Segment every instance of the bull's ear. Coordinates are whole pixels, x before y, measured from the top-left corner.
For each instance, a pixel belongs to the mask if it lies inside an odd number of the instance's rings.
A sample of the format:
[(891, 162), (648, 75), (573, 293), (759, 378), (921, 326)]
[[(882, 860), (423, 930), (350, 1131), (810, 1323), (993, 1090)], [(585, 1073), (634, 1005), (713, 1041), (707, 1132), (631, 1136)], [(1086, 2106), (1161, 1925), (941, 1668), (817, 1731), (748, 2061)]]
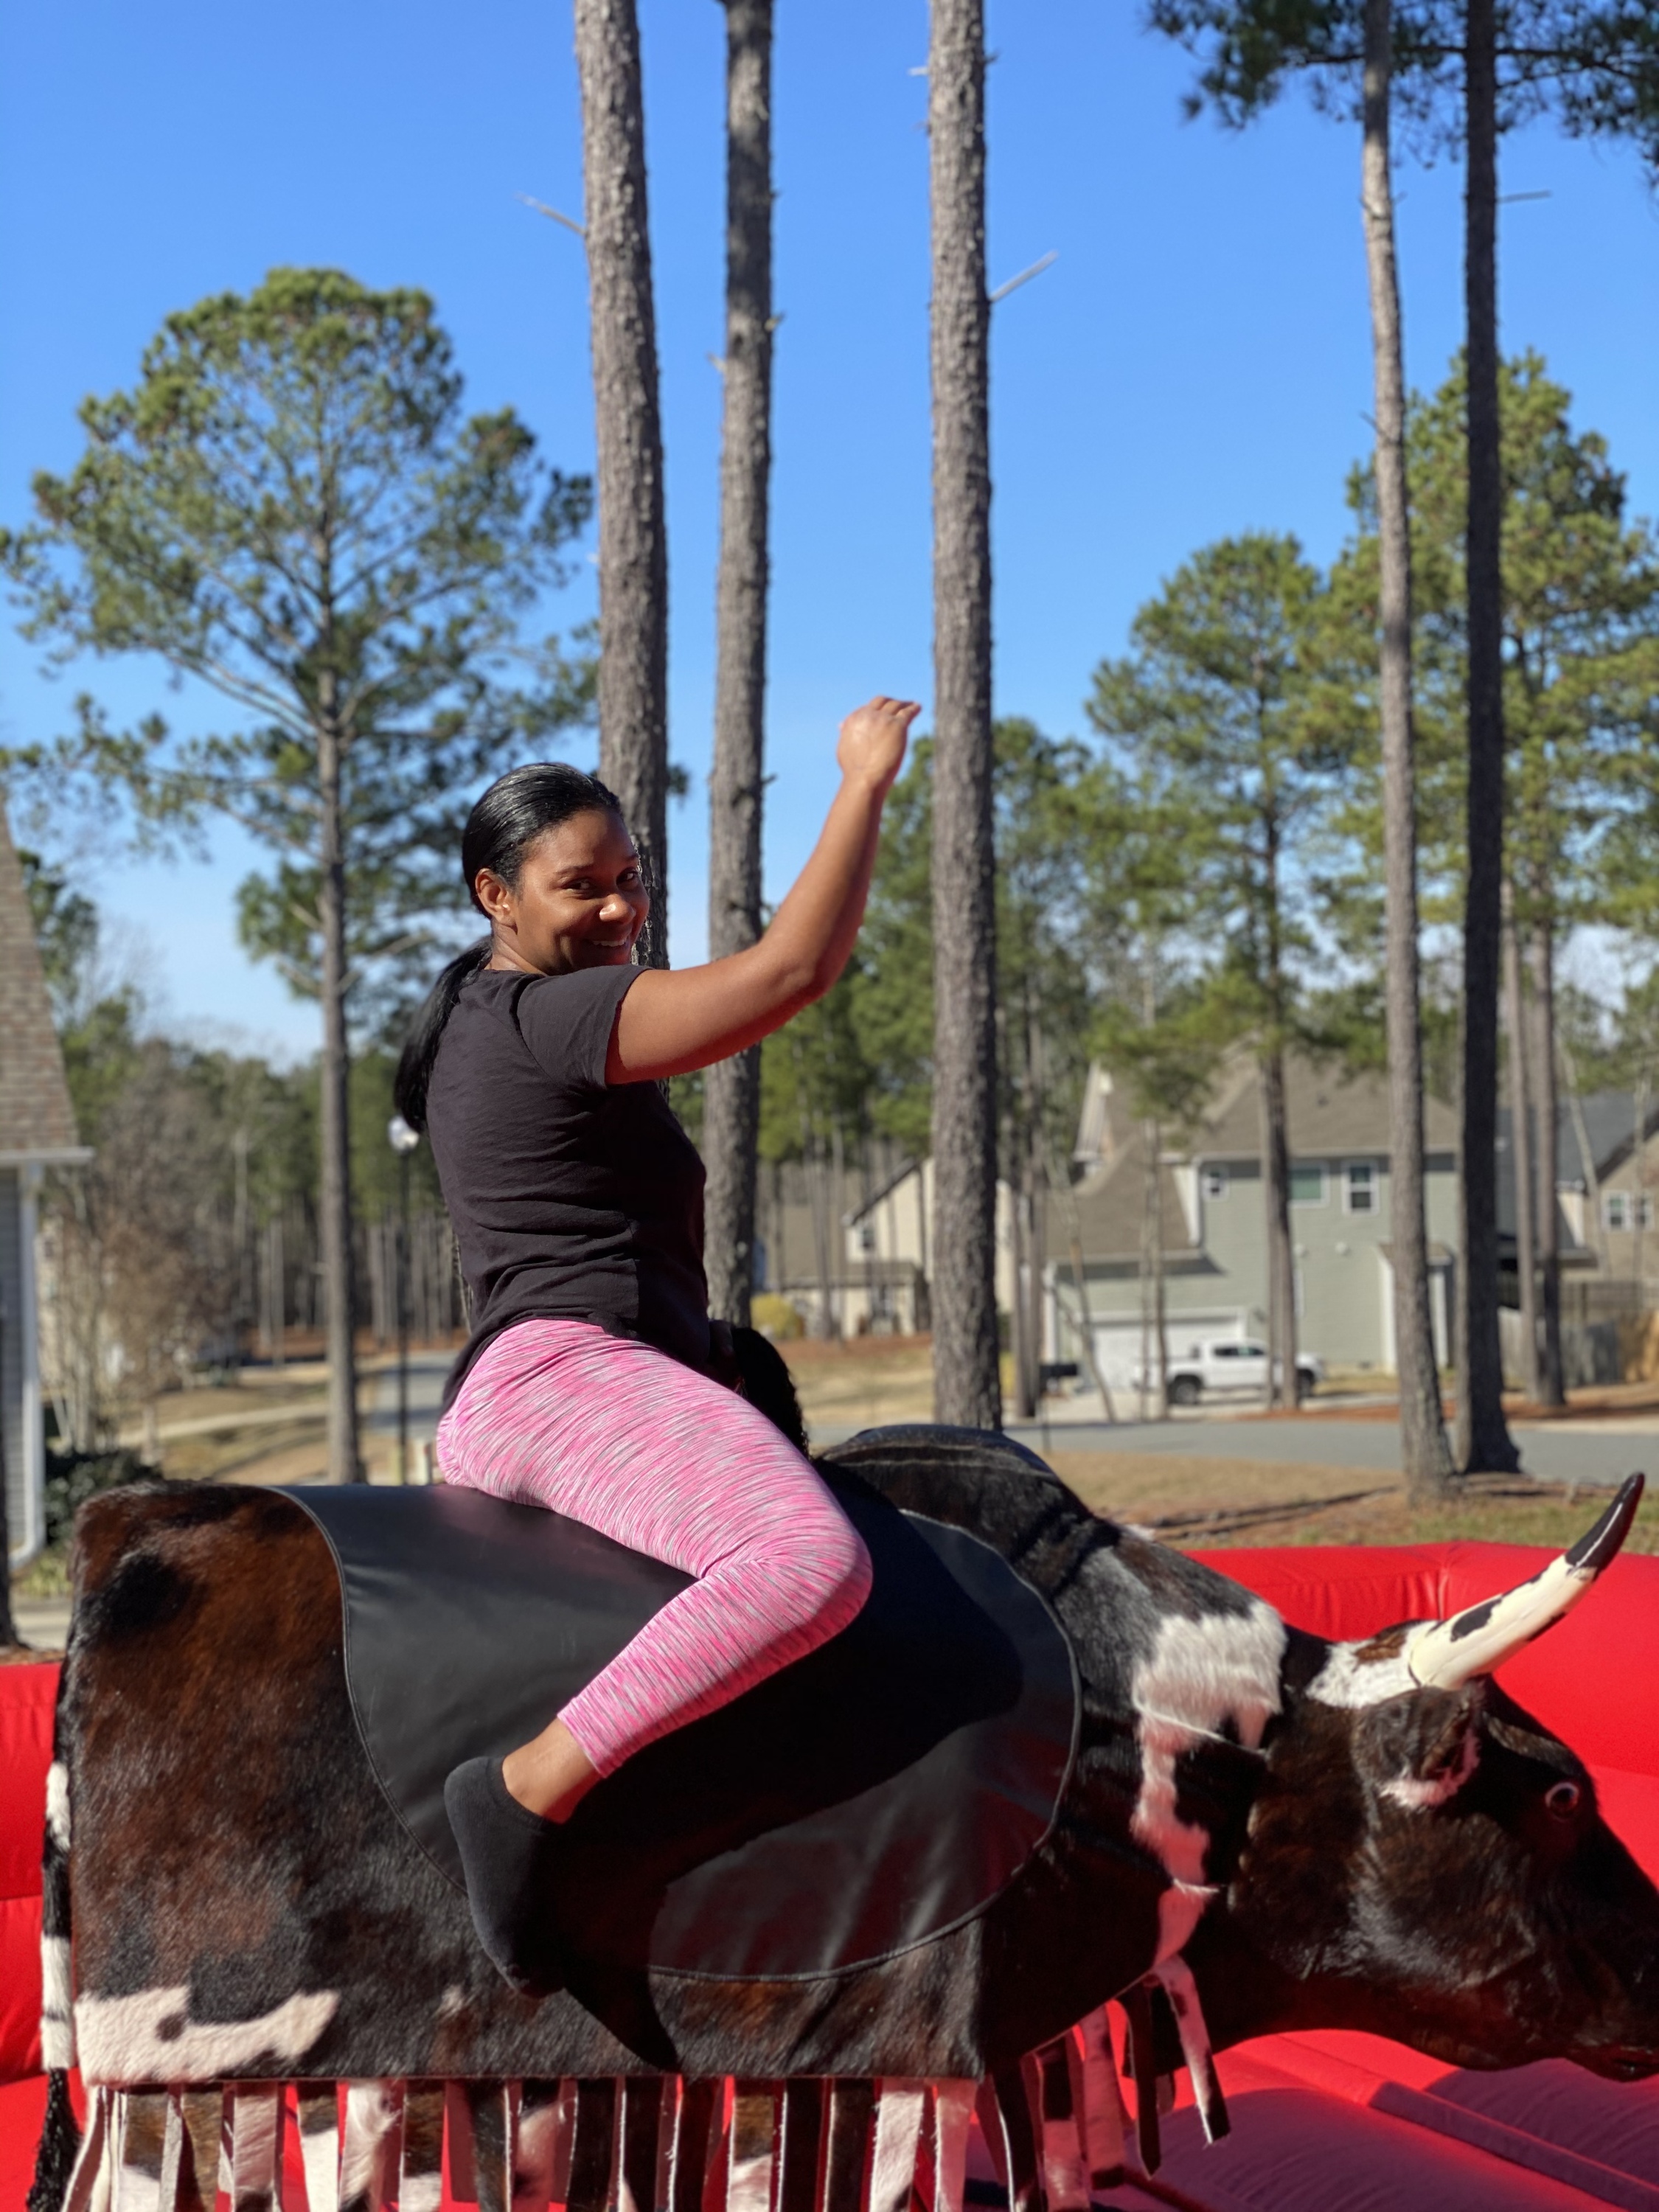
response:
[(1399, 1697), (1363, 1711), (1356, 1723), (1354, 1742), (1357, 1762), (1381, 1796), (1410, 1810), (1427, 1810), (1448, 1802), (1474, 1771), (1479, 1759), (1479, 1718), (1485, 1687), (1478, 1682), (1455, 1692), (1430, 1690)]
[(1620, 1550), (1634, 1519), (1644, 1487), (1644, 1475), (1637, 1473), (1624, 1481), (1613, 1504), (1581, 1540), (1526, 1583), (1428, 1627), (1412, 1639), (1405, 1652), (1411, 1677), (1423, 1686), (1452, 1689), (1493, 1670), (1568, 1612), (1587, 1592)]

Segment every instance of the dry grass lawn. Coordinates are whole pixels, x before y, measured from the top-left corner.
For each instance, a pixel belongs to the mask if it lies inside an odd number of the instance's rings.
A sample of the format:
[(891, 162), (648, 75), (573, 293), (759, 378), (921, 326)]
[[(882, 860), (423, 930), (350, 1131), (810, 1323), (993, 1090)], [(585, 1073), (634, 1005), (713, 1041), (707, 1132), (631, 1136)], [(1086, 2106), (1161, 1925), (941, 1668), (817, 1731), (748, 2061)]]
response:
[[(1399, 1480), (1363, 1468), (1234, 1459), (1218, 1452), (1067, 1451), (1058, 1431), (1049, 1455), (1056, 1472), (1094, 1511), (1155, 1530), (1167, 1542), (1195, 1548), (1246, 1543), (1395, 1543), (1466, 1537), (1565, 1546), (1583, 1531), (1595, 1514), (1599, 1493), (1507, 1478), (1474, 1479), (1445, 1507), (1413, 1508)], [(282, 1483), (320, 1477), (325, 1470), (325, 1372), (319, 1362), (294, 1362), (280, 1374), (256, 1370), (236, 1387), (204, 1388), (167, 1395), (157, 1406), (165, 1471), (173, 1478)], [(866, 1427), (932, 1417), (932, 1351), (926, 1337), (782, 1344), (810, 1428)], [(1578, 1419), (1650, 1410), (1655, 1393), (1652, 1384), (1601, 1394), (1605, 1403), (1573, 1407)], [(1631, 1536), (1632, 1549), (1659, 1552), (1659, 1503), (1648, 1502)], [(372, 1432), (364, 1438), (371, 1477), (391, 1480), (393, 1439)], [(137, 1413), (123, 1425), (124, 1441), (141, 1442)], [(1388, 1418), (1386, 1409), (1369, 1409), (1360, 1418)], [(1224, 1444), (1224, 1429), (1200, 1439)]]
[[(1189, 1549), (1243, 1544), (1429, 1542), (1459, 1538), (1566, 1546), (1584, 1530), (1597, 1511), (1601, 1492), (1508, 1478), (1474, 1478), (1444, 1507), (1414, 1508), (1398, 1480), (1359, 1468), (1243, 1460), (1200, 1452), (1178, 1454), (1066, 1450), (1060, 1431), (1048, 1456), (1058, 1474), (1094, 1511), (1154, 1529), (1164, 1540)], [(931, 1350), (926, 1339), (889, 1338), (782, 1344), (810, 1428), (826, 1424), (865, 1426), (932, 1417)], [(1648, 1410), (1654, 1386), (1638, 1386), (1598, 1394), (1575, 1394), (1574, 1417)], [(1659, 1551), (1659, 1501), (1647, 1501), (1629, 1540), (1632, 1550)], [(1368, 1408), (1352, 1418), (1389, 1419), (1387, 1408)]]
[(931, 1346), (927, 1338), (878, 1337), (838, 1342), (793, 1341), (778, 1346), (791, 1370), (810, 1434), (821, 1425), (875, 1426), (884, 1423), (929, 1419), (933, 1410)]
[[(1504, 1477), (1473, 1477), (1445, 1506), (1414, 1507), (1400, 1480), (1361, 1469), (1193, 1455), (1054, 1450), (1049, 1456), (1056, 1472), (1095, 1511), (1155, 1530), (1164, 1540), (1188, 1549), (1245, 1544), (1401, 1544), (1462, 1538), (1565, 1547), (1583, 1533), (1607, 1498), (1604, 1492)], [(1659, 1552), (1659, 1500), (1646, 1499), (1628, 1541), (1632, 1551)]]

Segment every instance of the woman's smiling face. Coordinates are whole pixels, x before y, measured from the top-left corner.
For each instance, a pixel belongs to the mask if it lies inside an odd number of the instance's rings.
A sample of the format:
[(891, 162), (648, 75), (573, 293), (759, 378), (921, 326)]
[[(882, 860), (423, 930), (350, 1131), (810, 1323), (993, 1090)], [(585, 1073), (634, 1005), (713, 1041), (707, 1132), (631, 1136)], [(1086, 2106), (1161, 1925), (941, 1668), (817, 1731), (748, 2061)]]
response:
[(627, 964), (651, 904), (636, 848), (619, 816), (607, 810), (586, 810), (538, 835), (525, 853), (516, 888), (488, 869), (479, 871), (474, 889), (491, 926), (494, 940), (491, 967), (555, 975), (589, 967)]

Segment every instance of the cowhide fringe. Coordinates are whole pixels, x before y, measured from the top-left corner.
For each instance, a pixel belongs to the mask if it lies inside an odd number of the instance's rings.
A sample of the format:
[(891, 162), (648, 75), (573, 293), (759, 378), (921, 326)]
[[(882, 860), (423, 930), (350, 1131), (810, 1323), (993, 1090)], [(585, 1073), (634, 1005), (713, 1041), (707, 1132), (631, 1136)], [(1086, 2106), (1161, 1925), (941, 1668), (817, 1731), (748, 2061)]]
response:
[[(1129, 2129), (1110, 2021), (1103, 2007), (1070, 2032), (988, 2081), (603, 2079), (509, 2081), (378, 2081), (92, 2092), (86, 2130), (61, 2212), (214, 2212), (220, 2196), (243, 2212), (436, 2212), (445, 2195), (483, 2212), (967, 2212), (968, 2136), (975, 2112), (1011, 2212), (1088, 2212), (1091, 2196), (1125, 2179)], [(1125, 1994), (1124, 2071), (1133, 2077), (1139, 2170), (1154, 2172), (1174, 2084), (1155, 2077), (1154, 2002), (1170, 2006), (1207, 2140), (1226, 2134), (1228, 2122), (1192, 1973), (1176, 1958)], [(305, 2203), (284, 2203), (284, 2141), (295, 2128)]]

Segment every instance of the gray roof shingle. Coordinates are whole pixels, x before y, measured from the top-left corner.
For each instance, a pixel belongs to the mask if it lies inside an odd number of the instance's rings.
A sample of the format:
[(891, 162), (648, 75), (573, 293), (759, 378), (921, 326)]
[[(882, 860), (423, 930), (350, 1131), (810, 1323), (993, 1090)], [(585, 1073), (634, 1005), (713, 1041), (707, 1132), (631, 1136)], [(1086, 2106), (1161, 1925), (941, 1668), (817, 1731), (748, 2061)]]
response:
[[(1387, 1075), (1380, 1072), (1348, 1075), (1335, 1065), (1287, 1051), (1285, 1062), (1287, 1121), (1291, 1158), (1314, 1159), (1357, 1153), (1386, 1154), (1390, 1148)], [(1261, 1158), (1261, 1124), (1259, 1082), (1254, 1058), (1241, 1054), (1223, 1076), (1214, 1104), (1190, 1146), (1194, 1157), (1215, 1160)], [(1458, 1133), (1455, 1110), (1444, 1101), (1428, 1094), (1424, 1098), (1425, 1143), (1429, 1152), (1455, 1150)]]

